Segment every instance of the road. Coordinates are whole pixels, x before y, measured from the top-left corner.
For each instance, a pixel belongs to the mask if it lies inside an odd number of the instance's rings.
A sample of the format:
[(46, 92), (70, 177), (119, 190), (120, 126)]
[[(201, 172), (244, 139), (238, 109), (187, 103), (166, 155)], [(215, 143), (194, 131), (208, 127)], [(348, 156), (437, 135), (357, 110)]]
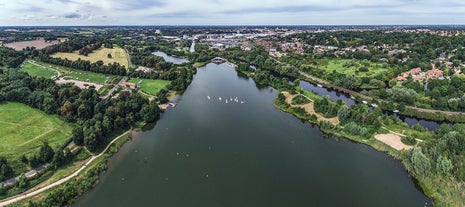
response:
[(122, 77), (119, 81), (119, 82), (114, 85), (112, 89), (110, 89), (107, 95), (101, 97), (99, 98), (105, 99), (113, 94), (114, 91), (117, 90), (117, 89), (122, 82), (126, 81), (127, 77), (125, 76), (126, 77)]
[[(333, 89), (337, 91), (346, 93), (351, 95), (355, 95), (367, 100), (372, 100), (373, 98), (361, 93), (337, 86), (326, 81), (313, 76), (308, 74), (301, 71), (299, 71), (299, 74), (313, 81), (326, 87), (327, 88)], [(407, 108), (427, 113), (441, 113), (447, 115), (465, 115), (463, 112), (447, 111), (446, 111), (431, 109), (420, 108), (412, 106), (406, 106), (406, 109)], [(377, 98), (378, 102), (382, 102), (385, 100), (378, 99)]]
[[(128, 65), (130, 68), (134, 67), (131, 60), (129, 53), (125, 47), (124, 50), (127, 56), (128, 61)], [(129, 71), (129, 67), (127, 70)]]
[(110, 147), (116, 141), (130, 133), (131, 133), (132, 130), (128, 130), (128, 131), (117, 137), (111, 141), (101, 153), (95, 156), (93, 156), (80, 168), (76, 171), (70, 175), (57, 181), (39, 189), (9, 198), (0, 201), (0, 207), (6, 206), (22, 200), (28, 198), (29, 198), (53, 188), (65, 183), (75, 177), (81, 172), (85, 169), (86, 169), (89, 164), (96, 159), (102, 156)]

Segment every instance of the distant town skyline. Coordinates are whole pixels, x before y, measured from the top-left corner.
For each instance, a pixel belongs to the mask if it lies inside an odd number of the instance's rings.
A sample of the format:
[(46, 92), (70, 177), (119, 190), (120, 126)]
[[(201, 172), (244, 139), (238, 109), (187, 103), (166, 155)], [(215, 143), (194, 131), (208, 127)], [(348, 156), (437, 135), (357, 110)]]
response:
[(294, 0), (280, 1), (276, 0), (262, 1), (239, 0), (233, 1), (221, 0), (76, 0), (0, 0), (0, 7), (2, 11), (0, 15), (0, 26), (67, 26), (84, 25), (88, 26), (97, 25), (394, 25), (457, 24), (464, 24), (463, 15), (465, 11), (465, 2), (457, 0), (444, 1), (422, 0), (381, 0), (377, 1), (361, 0)]

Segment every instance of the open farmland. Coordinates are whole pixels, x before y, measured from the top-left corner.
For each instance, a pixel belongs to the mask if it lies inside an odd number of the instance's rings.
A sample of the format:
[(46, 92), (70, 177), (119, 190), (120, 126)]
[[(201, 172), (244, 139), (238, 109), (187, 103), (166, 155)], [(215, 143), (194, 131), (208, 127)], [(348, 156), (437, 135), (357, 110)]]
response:
[(63, 145), (71, 138), (72, 127), (68, 124), (60, 119), (56, 116), (47, 114), (41, 111), (20, 103), (9, 102), (0, 104), (0, 157), (4, 157), (15, 160), (21, 156), (28, 154), (38, 149), (42, 144), (42, 142), (47, 141), (54, 149)]
[(18, 51), (20, 51), (26, 48), (27, 47), (34, 47), (37, 49), (42, 49), (48, 46), (54, 45), (59, 43), (59, 41), (46, 41), (42, 38), (41, 38), (37, 40), (28, 41), (14, 42), (6, 44), (4, 46), (12, 48)]
[(156, 80), (146, 79), (138, 78), (140, 79), (134, 78), (128, 81), (129, 82), (134, 83), (138, 85), (142, 91), (151, 95), (157, 95), (157, 94), (160, 90), (165, 88), (169, 83), (170, 85), (170, 81), (162, 80)]
[[(87, 56), (81, 55), (79, 55), (79, 51), (75, 51), (72, 53), (61, 53), (63, 52), (56, 53), (52, 55), (51, 56), (55, 58), (60, 58), (64, 59), (66, 58), (74, 61), (79, 59), (80, 58), (82, 60), (86, 60), (92, 62), (96, 62), (100, 60), (104, 62), (103, 63), (107, 65), (115, 62), (125, 66), (127, 68), (129, 67), (128, 58), (124, 50), (125, 49), (123, 49), (119, 47), (115, 47), (111, 49), (102, 47), (102, 48), (94, 51)], [(108, 58), (108, 54), (111, 54), (112, 58)]]

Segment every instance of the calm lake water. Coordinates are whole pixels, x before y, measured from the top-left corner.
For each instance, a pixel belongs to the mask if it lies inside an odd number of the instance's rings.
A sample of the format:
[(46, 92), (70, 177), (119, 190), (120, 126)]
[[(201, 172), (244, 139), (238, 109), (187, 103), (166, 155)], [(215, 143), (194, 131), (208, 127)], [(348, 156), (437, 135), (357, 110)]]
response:
[(273, 104), (277, 91), (271, 88), (257, 88), (252, 79), (238, 77), (236, 72), (226, 64), (218, 65), (210, 64), (200, 69), (176, 107), (168, 109), (153, 129), (135, 134), (132, 141), (126, 144), (110, 161), (108, 171), (102, 176), (101, 181), (93, 190), (77, 202), (76, 206), (151, 206), (176, 207), (187, 206), (210, 207), (230, 207), (337, 206), (421, 206), (430, 205), (430, 201), (418, 190), (400, 162), (381, 152), (375, 151), (371, 147), (344, 140), (325, 136), (317, 128), (275, 108)]
[(181, 58), (170, 56), (163, 52), (157, 51), (158, 52), (154, 52), (151, 54), (158, 56), (163, 57), (166, 62), (170, 62), (174, 64), (180, 64), (187, 63), (190, 61), (187, 59)]

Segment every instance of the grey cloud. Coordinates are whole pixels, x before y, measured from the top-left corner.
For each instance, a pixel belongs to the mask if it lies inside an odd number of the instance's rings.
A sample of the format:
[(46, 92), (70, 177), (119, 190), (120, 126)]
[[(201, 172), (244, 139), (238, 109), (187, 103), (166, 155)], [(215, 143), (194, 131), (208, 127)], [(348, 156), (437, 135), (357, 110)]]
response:
[(76, 19), (81, 18), (81, 15), (77, 13), (70, 13), (72, 14), (67, 14), (63, 16), (64, 18), (71, 19)]
[(333, 11), (334, 12), (347, 10), (360, 9), (370, 9), (382, 7), (394, 7), (391, 5), (375, 5), (377, 6), (369, 5), (362, 5), (340, 6), (335, 6), (315, 5), (302, 5), (298, 6), (275, 7), (265, 7), (249, 8), (233, 10), (227, 10), (219, 13), (224, 14), (237, 14), (260, 13), (287, 13), (310, 12), (325, 12), (323, 11), (329, 12)]
[(178, 12), (162, 13), (154, 14), (146, 16), (146, 17), (151, 18), (196, 18), (205, 17), (205, 15), (200, 13), (188, 11), (184, 11), (186, 12)]
[(166, 5), (166, 4), (165, 0), (129, 0), (122, 2), (120, 7), (116, 8), (119, 10), (133, 10), (150, 8), (155, 7), (162, 7)]

